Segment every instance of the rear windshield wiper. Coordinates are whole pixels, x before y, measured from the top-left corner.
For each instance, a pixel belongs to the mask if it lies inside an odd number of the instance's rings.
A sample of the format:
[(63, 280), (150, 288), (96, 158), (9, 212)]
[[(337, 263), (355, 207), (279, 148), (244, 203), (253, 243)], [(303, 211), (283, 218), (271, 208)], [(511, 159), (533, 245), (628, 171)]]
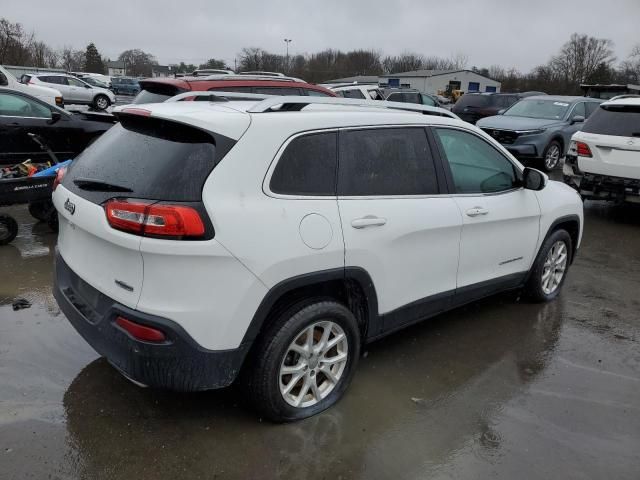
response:
[(83, 190), (91, 191), (114, 192), (133, 192), (130, 188), (117, 185), (106, 182), (100, 180), (83, 178), (79, 178), (72, 181), (79, 188)]

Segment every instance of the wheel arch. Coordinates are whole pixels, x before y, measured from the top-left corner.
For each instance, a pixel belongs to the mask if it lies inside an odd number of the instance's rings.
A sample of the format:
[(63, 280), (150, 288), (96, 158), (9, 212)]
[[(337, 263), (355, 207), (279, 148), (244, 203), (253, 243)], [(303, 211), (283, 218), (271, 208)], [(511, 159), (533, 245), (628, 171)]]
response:
[(570, 236), (572, 241), (571, 262), (572, 264), (573, 262), (578, 245), (580, 234), (580, 216), (574, 214), (568, 215), (557, 218), (549, 227), (541, 245), (542, 246), (548, 237), (554, 232), (561, 229), (565, 230)]
[(561, 134), (560, 132), (555, 132), (557, 133), (554, 133), (549, 141), (549, 142), (548, 146), (551, 142), (556, 141), (560, 144), (561, 153), (561, 157), (564, 156), (565, 152), (565, 140)]
[(295, 303), (310, 297), (326, 297), (333, 298), (345, 304), (354, 315), (358, 322), (363, 342), (371, 330), (377, 327), (378, 317), (378, 303), (375, 288), (370, 276), (364, 269), (357, 267), (348, 267), (325, 270), (301, 275), (283, 280), (269, 290), (256, 311), (242, 340), (242, 344), (252, 344), (265, 329), (277, 318), (278, 314)]

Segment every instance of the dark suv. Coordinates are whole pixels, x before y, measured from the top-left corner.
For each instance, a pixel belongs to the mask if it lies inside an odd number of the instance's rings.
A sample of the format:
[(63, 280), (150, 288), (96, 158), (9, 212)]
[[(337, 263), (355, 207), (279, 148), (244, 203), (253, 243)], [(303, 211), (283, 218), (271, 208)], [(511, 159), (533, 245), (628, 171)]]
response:
[(309, 96), (336, 97), (335, 93), (325, 88), (316, 85), (310, 84), (298, 79), (287, 77), (272, 77), (253, 75), (230, 75), (214, 75), (207, 77), (160, 78), (152, 79), (147, 79), (140, 82), (141, 91), (132, 103), (137, 104), (156, 103), (163, 102), (173, 96), (190, 91), (216, 91), (270, 95), (291, 96)]
[(457, 115), (463, 120), (473, 124), (482, 118), (498, 115), (501, 110), (505, 110), (510, 107), (522, 98), (530, 96), (545, 94), (540, 92), (525, 92), (523, 93), (468, 93), (460, 97), (453, 107), (451, 111)]

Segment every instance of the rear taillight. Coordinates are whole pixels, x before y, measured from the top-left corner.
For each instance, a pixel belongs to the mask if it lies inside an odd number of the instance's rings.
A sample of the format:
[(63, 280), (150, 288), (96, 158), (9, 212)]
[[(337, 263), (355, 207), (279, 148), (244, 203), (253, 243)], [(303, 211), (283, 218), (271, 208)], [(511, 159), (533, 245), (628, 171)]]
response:
[(66, 167), (62, 167), (57, 170), (57, 171), (55, 179), (53, 184), (52, 191), (55, 191), (57, 187), (62, 181), (66, 172)]
[(55, 102), (57, 106), (62, 107), (64, 105), (63, 98), (64, 97), (58, 96), (55, 97)]
[(116, 319), (115, 323), (136, 339), (148, 342), (162, 343), (166, 341), (166, 336), (161, 330), (134, 322), (119, 315)]
[(138, 235), (160, 237), (189, 238), (198, 238), (203, 236), (205, 232), (205, 226), (197, 210), (188, 206), (164, 204), (124, 199), (109, 200), (105, 205), (105, 209), (108, 222), (113, 228)]
[(592, 157), (592, 154), (589, 147), (586, 143), (577, 141), (579, 142), (576, 142), (576, 151), (578, 156), (588, 157)]

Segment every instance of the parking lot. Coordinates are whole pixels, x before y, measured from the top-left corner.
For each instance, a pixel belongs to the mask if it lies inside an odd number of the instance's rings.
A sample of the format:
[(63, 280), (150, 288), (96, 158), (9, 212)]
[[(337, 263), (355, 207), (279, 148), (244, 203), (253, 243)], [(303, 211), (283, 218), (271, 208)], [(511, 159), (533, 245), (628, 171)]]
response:
[[(640, 308), (640, 211), (636, 206), (617, 207), (606, 203), (585, 203), (585, 232), (582, 245), (560, 297), (547, 305), (521, 302), (515, 294), (500, 295), (452, 312), (368, 346), (350, 390), (338, 405), (319, 415), (294, 424), (278, 425), (263, 422), (243, 406), (243, 396), (233, 389), (195, 394), (180, 394), (141, 389), (124, 379), (89, 347), (64, 318), (51, 294), (52, 261), (56, 238), (44, 224), (35, 223), (22, 206), (9, 209), (21, 222), (19, 237), (10, 245), (0, 248), (0, 379), (0, 470), (3, 479), (46, 478), (176, 478), (188, 471), (188, 478), (472, 478), (637, 478), (640, 470), (640, 361), (638, 312)], [(14, 311), (11, 306), (19, 297), (28, 300), (32, 307)]]

